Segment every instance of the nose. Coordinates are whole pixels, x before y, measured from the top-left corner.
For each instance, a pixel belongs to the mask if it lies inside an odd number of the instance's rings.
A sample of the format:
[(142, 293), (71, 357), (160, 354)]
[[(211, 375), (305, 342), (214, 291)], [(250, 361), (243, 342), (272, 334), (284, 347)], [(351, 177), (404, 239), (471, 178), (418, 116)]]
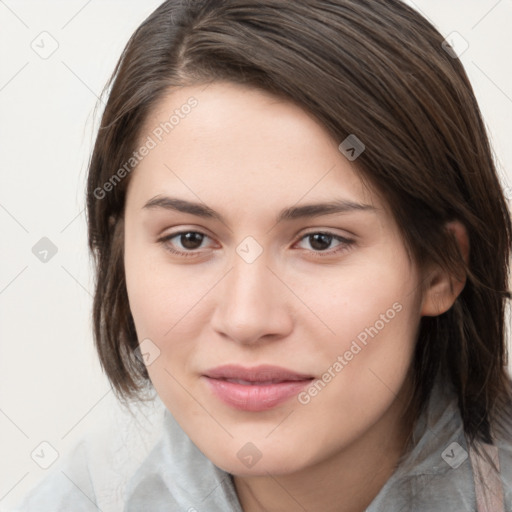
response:
[(232, 267), (216, 289), (216, 307), (212, 317), (212, 324), (215, 331), (232, 340), (241, 344), (253, 344), (264, 341), (276, 340), (286, 336), (293, 329), (292, 320), (290, 294), (283, 282), (277, 277), (274, 269), (269, 268), (267, 260), (262, 255), (253, 262), (248, 263), (235, 254)]

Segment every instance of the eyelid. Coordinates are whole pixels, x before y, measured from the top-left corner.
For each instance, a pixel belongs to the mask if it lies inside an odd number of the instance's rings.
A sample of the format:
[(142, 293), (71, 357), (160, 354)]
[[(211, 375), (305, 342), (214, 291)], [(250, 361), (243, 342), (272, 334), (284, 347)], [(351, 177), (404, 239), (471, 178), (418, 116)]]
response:
[[(190, 233), (196, 233), (202, 235), (207, 238), (213, 241), (213, 237), (212, 237), (201, 229), (195, 229), (185, 228), (178, 231), (165, 234), (158, 238), (156, 242), (166, 245), (170, 240), (183, 234)], [(183, 251), (178, 251), (180, 252), (192, 254), (198, 254), (202, 249), (193, 249), (195, 250)]]
[(341, 243), (334, 248), (328, 249), (324, 251), (319, 251), (304, 249), (302, 249), (310, 254), (314, 257), (336, 257), (350, 249), (355, 243), (354, 239), (336, 233), (326, 229), (316, 229), (302, 234), (299, 236), (297, 241), (293, 244), (294, 246), (306, 239), (309, 235), (318, 234), (323, 234), (331, 237)]
[(338, 233), (336, 230), (340, 228), (332, 228), (312, 227), (303, 232), (299, 232), (298, 236), (296, 237), (301, 238), (309, 234), (322, 233), (328, 234), (334, 237), (339, 237), (348, 240), (354, 239), (354, 240), (358, 238), (356, 234), (346, 230), (342, 230), (344, 234)]

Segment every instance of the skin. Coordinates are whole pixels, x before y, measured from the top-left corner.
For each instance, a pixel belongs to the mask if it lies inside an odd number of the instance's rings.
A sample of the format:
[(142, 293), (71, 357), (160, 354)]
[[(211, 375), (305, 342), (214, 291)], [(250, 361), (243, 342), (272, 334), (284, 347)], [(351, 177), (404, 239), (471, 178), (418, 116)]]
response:
[[(316, 510), (350, 512), (365, 510), (391, 474), (403, 450), (410, 426), (402, 414), (410, 389), (409, 372), (420, 319), (424, 315), (437, 315), (449, 309), (464, 285), (435, 267), (421, 273), (408, 255), (396, 223), (379, 195), (363, 185), (354, 165), (338, 149), (338, 144), (313, 117), (294, 104), (261, 91), (226, 82), (216, 82), (207, 86), (188, 86), (170, 92), (151, 113), (141, 131), (141, 141), (193, 95), (199, 104), (142, 160), (130, 177), (125, 206), (125, 267), (129, 300), (139, 341), (149, 338), (161, 352), (147, 368), (156, 391), (188, 436), (213, 463), (232, 474), (243, 511)], [(397, 302), (402, 308), (306, 405), (294, 398), (265, 412), (238, 411), (218, 400), (200, 376), (208, 369), (229, 363), (251, 366), (273, 364), (320, 378), (365, 328), (373, 325)], [(275, 222), (275, 217), (282, 208), (341, 199), (374, 207), (369, 209)], [(225, 222), (162, 208), (143, 208), (155, 196), (170, 196), (204, 204), (222, 215)], [(263, 251), (251, 264), (244, 260), (235, 250), (250, 235)], [(249, 469), (236, 455), (248, 441), (256, 446), (262, 458)], [(347, 243), (331, 238), (323, 252), (308, 235), (325, 231), (352, 241)], [(206, 234), (190, 246), (179, 235), (163, 243), (157, 240), (182, 230)], [(465, 252), (468, 248), (464, 229), (456, 222), (450, 225)], [(184, 257), (170, 253), (168, 247), (195, 254)]]

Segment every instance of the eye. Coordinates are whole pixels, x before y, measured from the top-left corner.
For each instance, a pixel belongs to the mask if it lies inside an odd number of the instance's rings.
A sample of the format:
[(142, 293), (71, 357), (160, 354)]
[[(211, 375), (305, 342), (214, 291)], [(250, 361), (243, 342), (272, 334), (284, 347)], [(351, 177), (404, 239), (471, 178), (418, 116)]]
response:
[[(300, 238), (299, 242), (306, 240), (308, 241), (313, 250), (312, 252), (321, 257), (326, 256), (331, 256), (349, 249), (355, 241), (333, 233), (324, 231), (320, 231), (318, 232), (311, 232), (304, 235)], [(328, 250), (334, 240), (339, 242), (339, 243), (334, 250)]]
[[(197, 250), (201, 248), (204, 241), (210, 237), (202, 232), (190, 230), (166, 235), (158, 240), (164, 247), (168, 251), (173, 254), (186, 257), (198, 256), (201, 252)], [(302, 236), (297, 243), (307, 240), (312, 248), (311, 252), (320, 257), (329, 256), (348, 250), (355, 241), (327, 231), (317, 231), (308, 233)], [(333, 249), (329, 250), (330, 245), (336, 240), (339, 244)], [(171, 241), (176, 238), (176, 242)]]
[[(210, 238), (202, 232), (189, 230), (190, 231), (183, 231), (167, 235), (157, 240), (170, 252), (182, 256), (195, 256), (199, 253), (192, 251), (197, 251), (200, 247), (205, 238)], [(177, 243), (181, 244), (181, 249), (178, 245), (178, 249), (174, 248), (175, 243), (171, 243), (172, 239), (177, 239)]]

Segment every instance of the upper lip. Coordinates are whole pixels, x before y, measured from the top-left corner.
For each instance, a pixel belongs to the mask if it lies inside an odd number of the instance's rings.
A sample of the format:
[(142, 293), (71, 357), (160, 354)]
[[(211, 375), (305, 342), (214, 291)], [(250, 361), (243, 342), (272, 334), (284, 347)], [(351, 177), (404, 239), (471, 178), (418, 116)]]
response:
[(248, 368), (237, 365), (223, 365), (206, 371), (204, 375), (210, 378), (219, 379), (235, 379), (253, 382), (266, 382), (271, 381), (275, 382), (290, 381), (296, 381), (305, 380), (313, 378), (312, 376), (300, 373), (281, 367), (270, 365), (264, 365)]

